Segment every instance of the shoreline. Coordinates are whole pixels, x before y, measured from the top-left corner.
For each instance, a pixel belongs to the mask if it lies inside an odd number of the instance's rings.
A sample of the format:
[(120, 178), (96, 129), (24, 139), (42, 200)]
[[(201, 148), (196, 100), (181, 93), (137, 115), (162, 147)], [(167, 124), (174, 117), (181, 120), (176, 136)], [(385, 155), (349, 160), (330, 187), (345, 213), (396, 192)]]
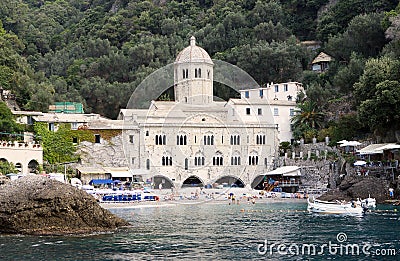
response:
[(230, 205), (247, 206), (251, 206), (259, 204), (278, 203), (307, 203), (306, 199), (288, 198), (257, 198), (254, 204), (249, 201), (243, 199), (239, 201), (238, 205), (237, 201), (233, 204), (231, 200), (227, 199), (217, 200), (219, 199), (197, 200), (181, 200), (159, 201), (152, 201), (130, 202), (123, 203), (117, 202), (99, 202), (100, 206), (106, 209), (135, 209), (148, 208), (169, 207), (184, 206), (192, 205), (209, 204), (213, 204), (224, 205), (222, 204)]

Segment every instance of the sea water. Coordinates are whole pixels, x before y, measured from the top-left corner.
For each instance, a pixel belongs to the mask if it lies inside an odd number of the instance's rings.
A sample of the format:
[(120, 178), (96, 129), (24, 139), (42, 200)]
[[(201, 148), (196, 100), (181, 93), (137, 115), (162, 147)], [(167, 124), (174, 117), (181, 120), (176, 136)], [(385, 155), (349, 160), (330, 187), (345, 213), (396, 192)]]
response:
[(400, 215), (393, 206), (378, 206), (377, 211), (358, 216), (338, 215), (321, 215), (311, 214), (306, 211), (306, 203), (289, 203), (285, 202), (230, 205), (226, 202), (219, 204), (183, 204), (175, 206), (111, 209), (113, 213), (129, 221), (133, 226), (115, 232), (80, 236), (0, 236), (0, 260), (172, 260), (176, 259), (187, 260), (328, 260), (400, 260)]

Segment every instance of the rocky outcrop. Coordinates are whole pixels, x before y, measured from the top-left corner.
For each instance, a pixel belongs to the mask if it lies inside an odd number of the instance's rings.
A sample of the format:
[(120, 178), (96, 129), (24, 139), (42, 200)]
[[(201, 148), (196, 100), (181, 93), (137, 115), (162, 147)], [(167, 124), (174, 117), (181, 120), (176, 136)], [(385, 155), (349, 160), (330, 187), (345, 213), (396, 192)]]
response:
[(0, 233), (15, 234), (38, 234), (42, 235), (57, 234), (65, 234), (88, 233), (113, 230), (118, 227), (125, 226), (129, 226), (128, 222), (114, 215), (110, 212), (102, 208), (91, 195), (68, 184), (65, 184), (45, 177), (33, 175), (29, 175), (0, 186)]
[(389, 186), (388, 181), (374, 177), (365, 177), (359, 176), (347, 175), (341, 182), (337, 189), (331, 190), (319, 197), (319, 199), (328, 201), (339, 200), (348, 200), (360, 198), (367, 198), (369, 195), (377, 200), (378, 203), (383, 203), (388, 197), (388, 192)]

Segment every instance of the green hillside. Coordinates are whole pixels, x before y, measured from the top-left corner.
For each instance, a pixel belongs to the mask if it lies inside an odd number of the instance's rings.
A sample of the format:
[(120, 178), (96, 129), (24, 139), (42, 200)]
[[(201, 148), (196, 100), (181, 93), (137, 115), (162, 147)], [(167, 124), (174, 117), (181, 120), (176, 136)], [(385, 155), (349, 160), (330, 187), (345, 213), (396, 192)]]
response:
[[(188, 45), (190, 35), (195, 35), (199, 45), (209, 52), (212, 58), (227, 61), (245, 70), (262, 85), (271, 82), (302, 81), (307, 89), (307, 102), (314, 105), (313, 110), (324, 115), (321, 123), (312, 128), (307, 125), (298, 126), (296, 135), (308, 137), (329, 135), (335, 139), (364, 135), (369, 132), (379, 135), (393, 137), (393, 131), (399, 129), (400, 105), (400, 41), (400, 8), (397, 1), (345, 0), (291, 0), (287, 1), (225, 0), (174, 1), (164, 0), (144, 1), (112, 0), (2, 0), (0, 4), (0, 86), (16, 93), (18, 103), (22, 109), (47, 111), (49, 104), (56, 102), (79, 102), (83, 104), (86, 112), (95, 112), (115, 119), (120, 108), (124, 108), (131, 94), (139, 83), (153, 71), (174, 61), (178, 52)], [(310, 73), (310, 63), (320, 50), (332, 55), (334, 60), (328, 72), (320, 74)], [(311, 51), (299, 43), (306, 40), (321, 41), (321, 49)], [(218, 91), (221, 96), (228, 95), (228, 90)]]

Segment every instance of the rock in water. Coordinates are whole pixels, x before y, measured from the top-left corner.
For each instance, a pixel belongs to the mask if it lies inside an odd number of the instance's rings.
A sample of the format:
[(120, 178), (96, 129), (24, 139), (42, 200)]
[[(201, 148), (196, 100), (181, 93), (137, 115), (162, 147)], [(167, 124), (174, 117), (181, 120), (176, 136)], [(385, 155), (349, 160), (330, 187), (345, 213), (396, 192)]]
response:
[(376, 199), (377, 202), (380, 203), (384, 202), (387, 198), (387, 193), (389, 186), (387, 181), (372, 176), (368, 177), (358, 176), (351, 176), (349, 175), (344, 178), (339, 185), (338, 189), (329, 191), (318, 198), (321, 200), (331, 201), (338, 200), (348, 200), (360, 198), (360, 199), (364, 199), (370, 196)]
[(129, 226), (128, 222), (114, 215), (107, 210), (102, 208), (91, 195), (70, 185), (41, 176), (31, 175), (12, 181), (5, 185), (0, 186), (0, 233), (38, 234), (43, 235), (86, 233), (105, 231), (109, 231), (122, 226)]

